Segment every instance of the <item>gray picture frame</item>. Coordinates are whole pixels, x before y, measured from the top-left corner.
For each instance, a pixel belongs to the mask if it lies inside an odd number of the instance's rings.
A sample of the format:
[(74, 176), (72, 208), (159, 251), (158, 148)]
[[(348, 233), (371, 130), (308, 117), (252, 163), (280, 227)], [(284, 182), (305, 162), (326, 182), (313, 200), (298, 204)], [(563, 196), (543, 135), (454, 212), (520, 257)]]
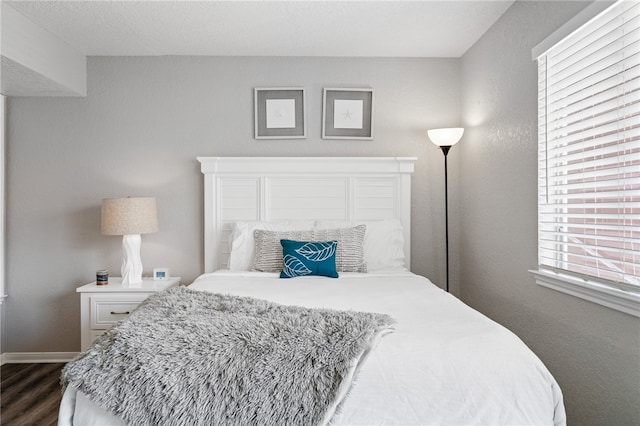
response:
[(374, 92), (372, 88), (323, 88), (323, 97), (322, 139), (341, 139), (372, 140), (374, 127)]
[(300, 87), (277, 87), (273, 88), (254, 88), (254, 136), (256, 140), (265, 139), (306, 139), (307, 131), (305, 104), (305, 89)]

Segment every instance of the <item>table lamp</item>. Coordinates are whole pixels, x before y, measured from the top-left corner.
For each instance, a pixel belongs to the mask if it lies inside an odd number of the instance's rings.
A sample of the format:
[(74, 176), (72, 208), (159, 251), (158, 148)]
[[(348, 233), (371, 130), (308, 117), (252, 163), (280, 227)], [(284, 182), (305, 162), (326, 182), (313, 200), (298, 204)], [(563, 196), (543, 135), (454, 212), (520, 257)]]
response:
[(101, 227), (103, 235), (123, 235), (123, 263), (121, 268), (122, 286), (133, 286), (141, 284), (143, 268), (140, 255), (141, 239), (141, 234), (157, 232), (158, 226), (156, 203), (155, 198), (148, 198), (129, 197), (125, 198), (108, 198), (102, 200), (102, 218)]

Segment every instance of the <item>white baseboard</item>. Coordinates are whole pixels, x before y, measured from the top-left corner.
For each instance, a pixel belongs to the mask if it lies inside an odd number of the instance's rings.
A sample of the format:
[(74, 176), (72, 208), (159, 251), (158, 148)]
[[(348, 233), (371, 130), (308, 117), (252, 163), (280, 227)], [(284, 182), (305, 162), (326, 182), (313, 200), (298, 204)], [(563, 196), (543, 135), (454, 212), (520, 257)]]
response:
[(16, 363), (51, 363), (70, 362), (77, 354), (77, 352), (19, 352), (15, 353), (4, 353), (0, 355), (1, 358), (0, 365)]

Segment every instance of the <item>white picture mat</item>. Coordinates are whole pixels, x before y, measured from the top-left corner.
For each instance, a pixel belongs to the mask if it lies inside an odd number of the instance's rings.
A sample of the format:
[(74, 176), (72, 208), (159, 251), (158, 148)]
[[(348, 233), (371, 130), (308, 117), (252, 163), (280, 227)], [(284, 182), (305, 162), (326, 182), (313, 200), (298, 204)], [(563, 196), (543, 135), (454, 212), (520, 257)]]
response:
[(295, 99), (266, 99), (266, 128), (296, 128), (295, 111)]
[(338, 99), (334, 101), (334, 128), (349, 129), (363, 129), (363, 108), (364, 104), (362, 100), (340, 100)]

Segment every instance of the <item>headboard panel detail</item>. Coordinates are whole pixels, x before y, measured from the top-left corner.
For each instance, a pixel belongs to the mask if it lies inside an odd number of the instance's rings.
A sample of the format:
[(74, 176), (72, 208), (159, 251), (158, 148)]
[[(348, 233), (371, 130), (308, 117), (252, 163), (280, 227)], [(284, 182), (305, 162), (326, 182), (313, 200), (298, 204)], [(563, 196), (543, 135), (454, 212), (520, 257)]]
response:
[(198, 157), (204, 177), (204, 252), (205, 273), (225, 268), (229, 254), (229, 241), (233, 223), (239, 221), (318, 220), (335, 220), (352, 221), (396, 218), (402, 222), (404, 231), (406, 266), (410, 268), (410, 249), (411, 175), (416, 157)]

